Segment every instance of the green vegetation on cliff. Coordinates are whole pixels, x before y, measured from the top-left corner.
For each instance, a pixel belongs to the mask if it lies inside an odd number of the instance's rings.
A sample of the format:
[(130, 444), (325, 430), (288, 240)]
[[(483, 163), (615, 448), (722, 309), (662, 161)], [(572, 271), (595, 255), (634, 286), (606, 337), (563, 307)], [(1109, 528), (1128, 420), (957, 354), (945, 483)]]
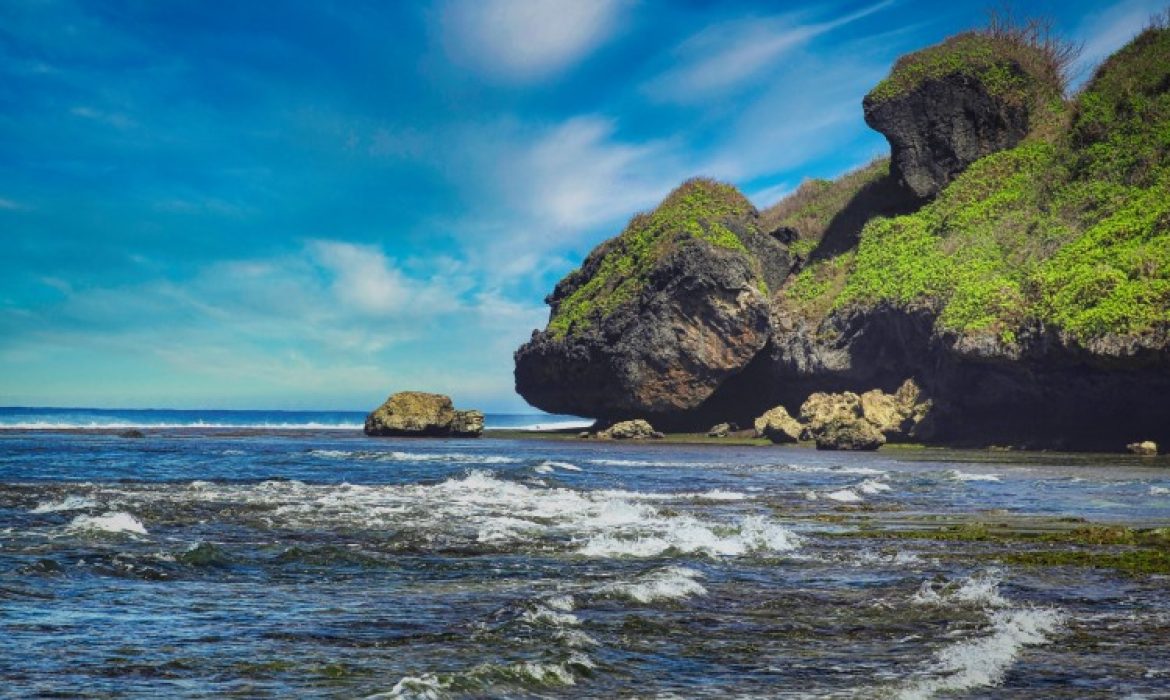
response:
[[(939, 311), (939, 328), (967, 333), (991, 332), (1010, 343), (1023, 322), (1034, 320), (1064, 329), (1083, 340), (1110, 334), (1142, 334), (1170, 321), (1170, 29), (1153, 26), (1106, 62), (1069, 108), (1069, 118), (1045, 121), (1018, 147), (982, 158), (955, 179), (935, 200), (911, 215), (871, 221), (864, 229), (854, 256), (816, 263), (803, 271), (784, 289), (789, 304), (815, 317), (831, 310), (886, 301), (906, 306), (928, 305)], [(928, 58), (915, 75), (928, 75), (940, 59)], [(891, 78), (899, 86), (910, 78), (897, 78), (907, 68), (901, 62)]]
[(889, 157), (882, 157), (835, 180), (809, 179), (802, 183), (798, 189), (789, 196), (761, 213), (761, 225), (766, 231), (785, 227), (797, 231), (798, 237), (790, 246), (793, 252), (806, 259), (823, 236), (836, 215), (865, 187), (889, 175)]
[[(654, 211), (634, 216), (621, 234), (600, 249), (601, 259), (589, 279), (569, 293), (557, 306), (547, 329), (555, 338), (586, 329), (625, 302), (634, 298), (644, 288), (655, 265), (664, 255), (680, 246), (702, 241), (716, 247), (737, 251), (753, 257), (732, 226), (755, 226), (749, 215), (755, 211), (753, 206), (734, 186), (698, 177), (675, 188)], [(761, 277), (761, 293), (768, 293)]]
[(873, 89), (866, 98), (867, 102), (878, 103), (905, 95), (925, 82), (955, 75), (968, 76), (982, 84), (989, 94), (1017, 103), (1029, 102), (1037, 98), (1059, 97), (1063, 90), (1065, 69), (1075, 55), (1075, 47), (1054, 38), (1047, 23), (1036, 20), (1018, 24), (1012, 17), (993, 14), (989, 26), (980, 30), (961, 33), (933, 46), (903, 57), (897, 61), (890, 75)]

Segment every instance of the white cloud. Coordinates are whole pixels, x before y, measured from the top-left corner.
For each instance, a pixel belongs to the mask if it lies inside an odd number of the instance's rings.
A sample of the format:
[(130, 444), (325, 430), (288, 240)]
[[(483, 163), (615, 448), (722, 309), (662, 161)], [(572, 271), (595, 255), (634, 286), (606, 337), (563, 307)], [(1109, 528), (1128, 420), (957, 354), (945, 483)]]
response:
[(532, 82), (551, 76), (576, 63), (610, 35), (625, 4), (624, 0), (449, 0), (440, 7), (440, 21), (444, 47), (453, 61), (469, 69), (511, 82)]
[(70, 109), (70, 114), (77, 117), (98, 122), (122, 130), (133, 128), (137, 123), (128, 116), (122, 113), (102, 111), (88, 106), (78, 106)]
[(332, 278), (331, 288), (337, 300), (356, 312), (373, 315), (399, 315), (410, 316), (448, 313), (460, 308), (460, 295), (468, 289), (466, 283), (452, 276), (438, 276), (419, 280), (406, 275), (376, 247), (343, 242), (318, 240), (309, 245), (316, 262), (328, 270)]
[(23, 211), (27, 209), (27, 207), (21, 203), (11, 199), (4, 198), (0, 198), (0, 210), (15, 211)]
[(1145, 27), (1154, 15), (1166, 9), (1166, 0), (1128, 0), (1085, 18), (1074, 35), (1084, 44), (1081, 54), (1070, 70), (1072, 87), (1078, 87), (1092, 77), (1092, 73), (1101, 62), (1124, 45)]
[(692, 36), (676, 48), (674, 54), (679, 65), (658, 76), (647, 85), (647, 92), (655, 98), (683, 102), (699, 100), (735, 87), (758, 75), (765, 69), (776, 64), (780, 58), (811, 39), (879, 11), (893, 4), (895, 0), (885, 0), (830, 22), (802, 23), (797, 15), (742, 18), (711, 26)]

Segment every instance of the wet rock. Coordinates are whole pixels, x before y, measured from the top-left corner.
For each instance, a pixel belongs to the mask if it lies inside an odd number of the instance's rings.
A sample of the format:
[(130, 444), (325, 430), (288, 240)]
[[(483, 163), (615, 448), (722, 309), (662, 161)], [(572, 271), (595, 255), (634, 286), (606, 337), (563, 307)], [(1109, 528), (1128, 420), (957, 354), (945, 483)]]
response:
[(756, 437), (764, 437), (775, 443), (791, 443), (796, 442), (801, 438), (804, 428), (795, 418), (791, 417), (784, 406), (776, 406), (758, 417), (754, 422), (755, 433)]
[(642, 419), (631, 420), (618, 422), (598, 434), (599, 438), (617, 440), (640, 439), (648, 439), (656, 437), (656, 432), (648, 422)]
[(142, 431), (135, 429), (131, 429), (118, 433), (118, 437), (128, 439), (141, 439), (146, 437)]
[(886, 441), (885, 436), (870, 422), (861, 418), (850, 418), (843, 415), (831, 419), (818, 427), (812, 434), (818, 450), (872, 451), (882, 446)]
[(1127, 444), (1127, 450), (1133, 454), (1143, 456), (1154, 456), (1158, 454), (1158, 445), (1152, 441), (1144, 441)]
[(395, 393), (381, 406), (368, 415), (365, 422), (364, 432), (371, 436), (420, 437), (478, 436), (483, 430), (483, 414), (478, 411), (456, 411), (450, 398), (444, 395), (413, 391)]
[(729, 436), (734, 429), (731, 424), (724, 422), (711, 427), (707, 433), (707, 437), (714, 438), (725, 438)]

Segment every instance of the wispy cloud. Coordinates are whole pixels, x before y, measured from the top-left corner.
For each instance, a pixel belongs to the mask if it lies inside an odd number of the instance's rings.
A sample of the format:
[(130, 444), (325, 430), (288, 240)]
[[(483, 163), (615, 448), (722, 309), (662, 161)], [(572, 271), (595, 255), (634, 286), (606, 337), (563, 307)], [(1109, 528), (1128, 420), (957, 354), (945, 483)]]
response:
[(122, 130), (130, 129), (137, 125), (135, 120), (124, 114), (119, 112), (110, 112), (93, 108), (88, 106), (76, 106), (69, 111), (73, 116), (97, 122)]
[(622, 0), (449, 0), (441, 5), (439, 16), (444, 47), (451, 58), (464, 67), (495, 78), (518, 83), (537, 81), (556, 74), (578, 61), (607, 38), (613, 30), (626, 3)]
[(28, 209), (27, 205), (21, 203), (11, 199), (5, 198), (0, 198), (0, 210), (15, 211), (23, 211)]
[(1078, 87), (1092, 77), (1092, 73), (1102, 61), (1130, 40), (1146, 26), (1155, 14), (1167, 8), (1166, 0), (1126, 0), (1085, 18), (1077, 29), (1075, 35), (1083, 44), (1082, 52), (1070, 71), (1073, 88)]
[(656, 77), (645, 87), (652, 97), (674, 101), (687, 102), (705, 99), (713, 94), (730, 90), (757, 76), (789, 52), (816, 37), (880, 11), (894, 4), (895, 0), (886, 0), (830, 21), (810, 22), (802, 15), (795, 14), (767, 17), (746, 17), (721, 23), (707, 28), (687, 39), (674, 50), (677, 65)]

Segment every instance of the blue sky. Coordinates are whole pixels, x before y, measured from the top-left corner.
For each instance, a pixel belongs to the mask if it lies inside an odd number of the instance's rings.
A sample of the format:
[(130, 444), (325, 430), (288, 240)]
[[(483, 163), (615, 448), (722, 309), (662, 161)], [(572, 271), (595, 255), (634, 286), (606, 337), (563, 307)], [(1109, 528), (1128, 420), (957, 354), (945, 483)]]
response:
[[(0, 8), (0, 405), (366, 409), (394, 390), (416, 388), (451, 393), (459, 403), (499, 411), (525, 408), (512, 389), (512, 351), (548, 319), (543, 297), (589, 250), (688, 176), (707, 175), (736, 183), (759, 206), (769, 205), (808, 177), (834, 177), (886, 151), (884, 140), (862, 122), (860, 100), (899, 55), (983, 22), (988, 2), (905, 0), (824, 3), (638, 2), (623, 0), (493, 0), (384, 3), (9, 0)], [(1021, 13), (1051, 15), (1060, 33), (1086, 45), (1076, 78), (1135, 34), (1165, 0), (1017, 2)]]

